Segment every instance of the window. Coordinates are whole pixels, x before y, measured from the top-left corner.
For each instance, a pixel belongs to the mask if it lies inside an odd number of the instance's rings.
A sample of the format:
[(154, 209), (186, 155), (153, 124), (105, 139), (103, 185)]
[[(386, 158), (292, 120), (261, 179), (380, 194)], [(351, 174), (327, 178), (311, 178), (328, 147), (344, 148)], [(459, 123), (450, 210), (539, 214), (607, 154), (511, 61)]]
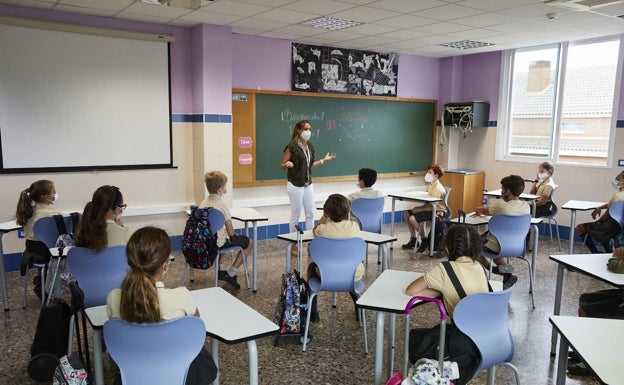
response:
[(607, 166), (610, 158), (610, 139), (614, 133), (615, 120), (613, 115), (615, 96), (620, 86), (615, 81), (619, 78), (620, 42), (618, 37), (613, 39), (573, 44), (561, 44), (519, 49), (505, 53), (503, 65), (500, 119), (497, 157), (516, 161), (524, 159), (534, 162), (536, 158), (562, 163)]

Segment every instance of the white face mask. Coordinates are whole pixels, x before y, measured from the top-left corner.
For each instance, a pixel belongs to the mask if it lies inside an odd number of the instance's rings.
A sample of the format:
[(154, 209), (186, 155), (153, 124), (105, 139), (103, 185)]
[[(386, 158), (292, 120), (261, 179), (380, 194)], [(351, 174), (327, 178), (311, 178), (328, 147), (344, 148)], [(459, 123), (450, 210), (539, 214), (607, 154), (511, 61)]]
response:
[(302, 131), (300, 135), (303, 140), (307, 142), (308, 141), (310, 140), (311, 136), (311, 131), (309, 130), (304, 130), (306, 131)]
[(434, 175), (430, 173), (426, 173), (428, 174), (425, 174), (424, 178), (425, 182), (430, 183), (434, 181)]
[(360, 185), (359, 181), (358, 183), (356, 183), (357, 188), (361, 188)]
[(549, 174), (545, 172), (541, 173), (538, 173), (538, 177), (541, 179), (545, 179), (549, 177)]
[(615, 179), (611, 181), (611, 183), (614, 188), (619, 190), (619, 184), (620, 182), (616, 179)]
[(51, 202), (53, 204), (58, 202), (59, 198), (58, 192), (57, 194), (56, 192), (53, 196), (53, 198)]

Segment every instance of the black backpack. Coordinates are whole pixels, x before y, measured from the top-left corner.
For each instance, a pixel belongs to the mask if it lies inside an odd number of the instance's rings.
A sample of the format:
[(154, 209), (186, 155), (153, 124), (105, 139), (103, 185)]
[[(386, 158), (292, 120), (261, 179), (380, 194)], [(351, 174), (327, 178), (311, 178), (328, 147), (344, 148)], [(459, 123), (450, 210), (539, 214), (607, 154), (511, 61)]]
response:
[(36, 381), (40, 382), (52, 380), (56, 366), (58, 365), (59, 358), (67, 354), (68, 348), (69, 326), (72, 314), (69, 306), (63, 299), (53, 299), (48, 306), (44, 306), (41, 310), (36, 329), (35, 336), (31, 348), (31, 358), (27, 367), (27, 371), (30, 377)]
[(185, 257), (186, 261), (192, 268), (201, 269), (208, 269), (213, 265), (218, 253), (217, 238), (217, 234), (212, 231), (208, 216), (212, 208), (200, 208), (192, 206), (190, 215), (186, 223), (183, 234), (182, 247), (182, 252)]

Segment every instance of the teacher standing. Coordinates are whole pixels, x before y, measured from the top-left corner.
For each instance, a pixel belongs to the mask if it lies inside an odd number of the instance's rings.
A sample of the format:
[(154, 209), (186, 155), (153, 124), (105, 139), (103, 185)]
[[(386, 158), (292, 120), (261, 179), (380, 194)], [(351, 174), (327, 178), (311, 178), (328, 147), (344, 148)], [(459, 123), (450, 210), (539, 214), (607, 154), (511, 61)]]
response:
[(299, 219), (302, 205), (304, 209), (306, 221), (306, 229), (312, 229), (314, 218), (314, 191), (311, 176), (311, 169), (335, 158), (337, 155), (328, 153), (321, 159), (315, 162), (315, 153), (314, 146), (309, 141), (311, 137), (311, 123), (307, 120), (303, 120), (295, 124), (289, 144), (285, 147), (283, 157), (280, 166), (283, 169), (287, 169), (287, 192), (290, 200), (291, 208), (291, 215), (289, 223), (289, 231), (294, 232), (297, 223)]

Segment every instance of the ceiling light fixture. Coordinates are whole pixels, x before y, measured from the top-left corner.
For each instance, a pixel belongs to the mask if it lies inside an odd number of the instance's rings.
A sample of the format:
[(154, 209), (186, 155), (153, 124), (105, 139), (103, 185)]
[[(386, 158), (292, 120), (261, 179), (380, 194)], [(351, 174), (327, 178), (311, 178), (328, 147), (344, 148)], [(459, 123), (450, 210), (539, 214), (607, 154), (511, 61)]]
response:
[(199, 9), (215, 1), (213, 0), (136, 0), (141, 2), (150, 4), (168, 6), (172, 7), (188, 9), (195, 10)]
[(464, 41), (459, 41), (451, 42), (440, 44), (442, 46), (453, 48), (462, 49), (460, 50), (479, 48), (494, 45), (493, 43), (482, 42), (470, 40), (462, 40)]
[(363, 23), (350, 20), (325, 16), (305, 21), (299, 24), (301, 25), (316, 28), (322, 28), (332, 30), (339, 30), (356, 26)]

